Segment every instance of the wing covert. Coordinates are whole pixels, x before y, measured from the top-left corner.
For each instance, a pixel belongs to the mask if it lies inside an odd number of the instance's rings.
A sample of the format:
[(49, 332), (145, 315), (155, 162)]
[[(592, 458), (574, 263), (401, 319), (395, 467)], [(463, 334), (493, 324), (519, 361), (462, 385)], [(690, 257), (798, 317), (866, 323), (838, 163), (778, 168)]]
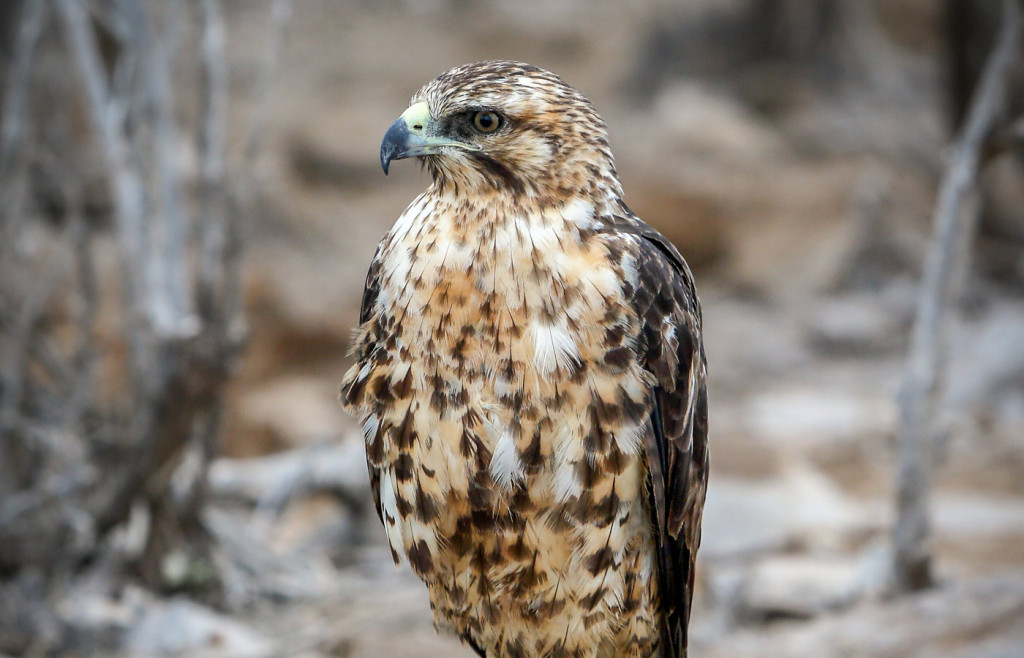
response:
[(700, 524), (706, 492), (708, 446), (706, 364), (702, 340), (701, 312), (690, 269), (673, 245), (659, 233), (626, 210), (628, 216), (617, 218), (613, 229), (636, 236), (636, 284), (631, 301), (642, 325), (637, 352), (642, 366), (653, 375), (652, 408), (645, 440), (648, 465), (648, 493), (656, 534), (655, 539), (658, 565), (662, 655), (672, 658), (686, 657), (686, 636), (694, 583), (694, 564), (700, 540)]
[[(359, 321), (351, 351), (356, 355), (356, 362), (343, 379), (340, 396), (342, 404), (347, 408), (356, 409), (360, 407), (360, 401), (365, 392), (368, 374), (361, 371), (360, 364), (369, 362), (372, 354), (378, 345), (381, 332), (380, 322), (373, 317), (380, 289), (380, 272), (381, 266), (379, 258), (384, 244), (383, 240), (379, 243), (367, 273), (360, 308)], [(379, 491), (380, 469), (371, 462), (368, 452), (368, 470), (375, 511), (383, 524), (384, 522)], [(360, 422), (366, 423), (366, 418), (360, 418)]]

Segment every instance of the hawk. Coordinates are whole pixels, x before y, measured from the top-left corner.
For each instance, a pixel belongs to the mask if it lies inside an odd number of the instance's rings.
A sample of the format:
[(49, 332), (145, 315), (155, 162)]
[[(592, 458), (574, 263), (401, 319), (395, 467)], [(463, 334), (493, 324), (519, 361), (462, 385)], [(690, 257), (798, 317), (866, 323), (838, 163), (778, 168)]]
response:
[(396, 563), (406, 561), (427, 587), (437, 628), (453, 632), (481, 656), (684, 656), (707, 475), (707, 395), (700, 309), (691, 273), (676, 248), (626, 206), (602, 119), (584, 96), (549, 71), (518, 62), (492, 61), (455, 67), (425, 85), (384, 135), (380, 158), (385, 174), (393, 160), (418, 156), (433, 179), (380, 242), (369, 269), (354, 348), (357, 361), (342, 379), (342, 404), (361, 424), (374, 500)]

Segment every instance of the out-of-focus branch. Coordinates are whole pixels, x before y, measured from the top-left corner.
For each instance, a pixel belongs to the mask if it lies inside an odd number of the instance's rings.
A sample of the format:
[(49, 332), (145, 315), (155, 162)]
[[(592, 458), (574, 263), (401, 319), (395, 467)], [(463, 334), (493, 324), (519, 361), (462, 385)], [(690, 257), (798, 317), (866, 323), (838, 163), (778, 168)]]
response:
[(271, 104), (272, 86), (281, 57), (292, 9), (292, 0), (273, 0), (264, 60), (254, 94), (254, 103), (249, 124), (249, 134), (245, 143), (244, 162), (254, 165), (258, 162), (265, 144)]
[(198, 290), (201, 311), (206, 318), (219, 309), (214, 300), (225, 301), (220, 297), (225, 291), (225, 264), (229, 218), (225, 192), (225, 161), (228, 83), (225, 55), (225, 31), (220, 0), (201, 0), (201, 105), (200, 109), (201, 125), (198, 134), (198, 146), (200, 177), (200, 206), (199, 217), (201, 258)]
[(91, 228), (81, 212), (80, 204), (75, 204), (70, 222), (75, 265), (75, 277), (79, 284), (79, 297), (76, 310), (77, 340), (72, 363), (73, 379), (70, 386), (71, 394), (66, 402), (65, 418), (79, 419), (92, 402), (94, 393), (91, 383), (96, 375), (97, 351), (94, 344), (93, 329), (99, 307), (99, 286), (97, 280), (94, 257), (90, 244)]
[[(25, 131), (25, 105), (36, 47), (45, 17), (45, 2), (23, 4), (12, 56), (6, 73), (2, 112), (0, 119), (0, 269), (0, 276), (11, 276), (17, 268), (14, 250), (22, 224), (23, 176), (16, 173), (16, 159)], [(2, 299), (0, 303), (0, 352), (9, 356), (0, 371), (0, 434), (5, 434), (12, 424), (22, 397), (21, 371), (25, 358), (25, 342), (28, 336), (24, 309), (26, 301), (19, 310), (15, 299)]]
[[(147, 231), (144, 181), (130, 160), (131, 149), (122, 126), (123, 110), (113, 98), (92, 28), (80, 0), (57, 0), (57, 7), (71, 47), (110, 178), (118, 231), (125, 259), (125, 280), (132, 309), (143, 314), (149, 329), (160, 339), (182, 339), (195, 332), (195, 323), (188, 308), (184, 246), (185, 227), (178, 197), (178, 185), (173, 160), (176, 142), (167, 57), (162, 51), (160, 37), (150, 44), (146, 34), (145, 6), (130, 2), (118, 3), (133, 31), (143, 37), (135, 40), (141, 49), (141, 68), (148, 83), (155, 117), (155, 155), (159, 182), (156, 208), (159, 219), (156, 231)], [(144, 348), (137, 345), (135, 355), (139, 363), (146, 363)]]
[[(197, 214), (198, 250), (198, 276), (195, 288), (197, 307), (206, 340), (219, 346), (223, 361), (221, 376), (226, 377), (236, 358), (241, 342), (241, 332), (234, 329), (241, 324), (241, 306), (239, 300), (239, 287), (237, 215), (230, 213), (227, 203), (226, 166), (228, 79), (225, 52), (225, 29), (221, 0), (199, 0), (200, 42), (200, 102), (197, 131), (199, 189)], [(199, 508), (208, 488), (207, 471), (216, 451), (216, 438), (222, 414), (221, 400), (217, 399), (198, 421), (194, 446), (197, 459), (183, 501), (184, 505)]]
[(69, 40), (94, 126), (100, 138), (101, 149), (112, 181), (116, 217), (123, 246), (136, 266), (144, 251), (144, 244), (142, 226), (144, 207), (143, 187), (138, 173), (129, 165), (129, 149), (118, 121), (118, 111), (112, 106), (106, 78), (93, 32), (88, 23), (86, 14), (79, 0), (57, 0), (57, 6)]
[[(85, 11), (79, 0), (56, 0), (57, 9), (65, 30), (86, 99), (91, 119), (98, 136), (111, 184), (117, 232), (122, 254), (122, 271), (130, 323), (134, 328), (140, 320), (153, 321), (152, 309), (147, 309), (144, 303), (143, 258), (145, 251), (145, 200), (143, 184), (139, 173), (130, 163), (130, 148), (119, 124), (123, 111), (113, 103), (94, 34)], [(132, 377), (138, 387), (144, 386), (140, 372), (147, 370), (149, 354), (141, 331), (130, 330), (133, 371)], [(138, 417), (137, 422), (140, 427), (148, 424), (147, 419)], [(147, 317), (136, 317), (143, 312)]]
[(276, 512), (295, 497), (319, 491), (329, 491), (358, 508), (363, 504), (368, 490), (364, 454), (361, 440), (355, 438), (348, 441), (304, 447), (259, 458), (241, 459), (220, 458), (213, 463), (210, 473), (210, 490), (216, 496), (238, 498), (258, 505), (260, 509)]
[(893, 587), (897, 593), (927, 588), (933, 581), (931, 559), (929, 505), (935, 426), (943, 393), (944, 365), (947, 354), (945, 323), (958, 255), (963, 254), (977, 208), (967, 212), (966, 201), (975, 187), (983, 149), (1006, 108), (1007, 80), (1020, 48), (1021, 15), (1017, 0), (1004, 0), (1002, 26), (971, 104), (967, 119), (953, 145), (948, 164), (940, 184), (933, 220), (934, 232), (925, 263), (905, 382), (900, 394), (897, 489), (897, 518), (894, 530)]
[(178, 10), (172, 5), (165, 7), (162, 13), (165, 24), (162, 29), (151, 29), (152, 4), (130, 0), (120, 0), (118, 4), (122, 15), (131, 21), (144, 89), (153, 119), (153, 137), (152, 160), (154, 165), (155, 183), (152, 187), (152, 211), (146, 255), (143, 264), (147, 278), (146, 296), (158, 341), (188, 338), (198, 332), (198, 323), (193, 314), (188, 280), (190, 268), (185, 258), (187, 229), (187, 218), (181, 197), (181, 188), (176, 161), (178, 138), (175, 114), (175, 98), (172, 91), (171, 70), (175, 55), (169, 47), (173, 41), (166, 26)]
[(8, 69), (0, 130), (0, 172), (6, 175), (19, 141), (24, 134), (23, 124), (27, 91), (36, 46), (38, 42), (48, 6), (46, 2), (29, 2), (22, 5), (22, 14), (17, 32), (11, 64)]
[[(143, 491), (158, 498), (167, 488), (170, 476), (199, 424), (215, 416), (218, 397), (236, 352), (218, 326), (201, 324), (192, 311), (191, 263), (185, 258), (188, 219), (182, 206), (181, 185), (174, 158), (177, 148), (170, 54), (166, 49), (166, 35), (151, 33), (151, 4), (124, 0), (114, 3), (123, 48), (133, 53), (139, 74), (134, 89), (124, 101), (132, 104), (124, 113), (110, 94), (106, 71), (100, 60), (92, 28), (79, 1), (57, 0), (102, 148), (111, 183), (129, 293), (125, 308), (145, 320), (126, 327), (134, 348), (129, 363), (136, 387), (128, 452), (116, 461), (88, 507), (95, 513), (100, 530), (108, 528), (124, 519), (132, 500)], [(140, 157), (151, 156), (153, 180), (150, 188), (129, 161), (135, 146)], [(129, 131), (122, 120), (129, 115), (149, 129)], [(167, 5), (162, 16), (171, 20), (177, 18), (178, 5)], [(149, 144), (138, 144), (150, 136)]]

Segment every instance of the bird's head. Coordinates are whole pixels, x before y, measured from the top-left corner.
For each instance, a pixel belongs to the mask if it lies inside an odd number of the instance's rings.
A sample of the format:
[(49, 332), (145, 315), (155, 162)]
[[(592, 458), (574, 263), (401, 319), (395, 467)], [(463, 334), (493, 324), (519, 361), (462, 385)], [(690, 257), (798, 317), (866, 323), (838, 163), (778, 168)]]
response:
[(413, 96), (410, 106), (388, 130), (381, 145), (381, 163), (386, 175), (392, 160), (419, 156), (431, 173), (436, 184), (461, 188), (483, 188), (540, 198), (590, 193), (602, 186), (614, 193), (620, 191), (603, 121), (586, 98), (551, 72), (520, 62), (490, 61), (458, 66), (429, 82)]

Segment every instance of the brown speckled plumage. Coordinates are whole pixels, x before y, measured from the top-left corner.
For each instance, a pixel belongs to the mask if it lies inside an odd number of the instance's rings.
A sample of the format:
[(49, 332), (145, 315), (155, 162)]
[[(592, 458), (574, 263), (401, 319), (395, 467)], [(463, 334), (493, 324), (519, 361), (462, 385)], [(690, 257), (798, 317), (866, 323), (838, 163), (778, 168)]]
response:
[[(674, 247), (626, 208), (602, 121), (585, 98), (550, 72), (515, 62), (486, 62), (458, 67), (431, 81), (412, 98), (428, 106), (432, 133), (456, 143), (420, 156), (434, 179), (379, 244), (368, 274), (355, 350), (358, 359), (342, 382), (342, 403), (362, 424), (375, 500), (396, 562), (405, 560), (428, 587), (437, 627), (453, 631), (483, 656), (683, 656), (707, 475), (707, 407), (700, 311), (690, 271)], [(474, 131), (472, 117), (481, 110), (499, 113), (502, 125), (491, 134)]]

